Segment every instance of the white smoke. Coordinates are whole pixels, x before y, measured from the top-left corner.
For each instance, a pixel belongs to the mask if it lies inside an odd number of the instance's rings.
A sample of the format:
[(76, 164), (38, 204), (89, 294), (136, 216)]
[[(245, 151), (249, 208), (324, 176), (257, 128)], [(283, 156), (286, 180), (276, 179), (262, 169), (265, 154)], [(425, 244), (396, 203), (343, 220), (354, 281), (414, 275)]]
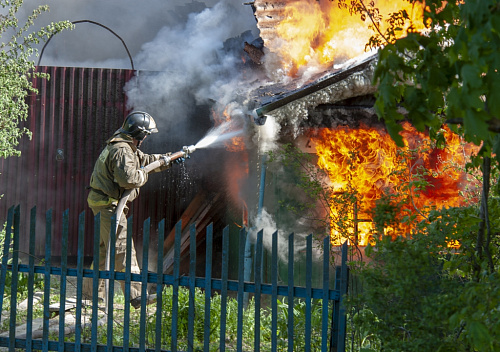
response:
[[(131, 0), (108, 0), (104, 1), (96, 0), (46, 0), (42, 2), (35, 0), (25, 0), (17, 16), (22, 24), (35, 8), (43, 4), (47, 4), (51, 11), (41, 14), (35, 23), (34, 29), (59, 21), (67, 20), (72, 21), (87, 20), (96, 22), (108, 28), (123, 40), (135, 62), (135, 56), (140, 53), (144, 44), (150, 42), (155, 38), (162, 28), (167, 27), (175, 28), (184, 26), (191, 14), (198, 13), (217, 4), (221, 0), (193, 0), (188, 2), (184, 0), (148, 0), (147, 2)], [(73, 31), (65, 31), (56, 35), (46, 47), (40, 64), (48, 66), (68, 66), (130, 69), (130, 62), (125, 48), (121, 41), (109, 31), (97, 25), (86, 23), (78, 23)], [(255, 28), (255, 21), (252, 15), (250, 7), (238, 3), (237, 9), (247, 17), (246, 21), (239, 17), (232, 14), (234, 21), (230, 18), (225, 19), (226, 23), (239, 21), (238, 25), (247, 27), (250, 22)], [(228, 32), (228, 37), (235, 32)], [(135, 69), (143, 69), (137, 65)], [(39, 49), (43, 48), (41, 43)]]
[[(227, 44), (227, 40), (244, 34), (249, 37), (253, 36), (248, 28), (255, 25), (251, 12), (246, 12), (241, 4), (235, 5), (229, 1), (221, 1), (211, 8), (207, 8), (201, 12), (190, 14), (186, 23), (175, 27), (166, 26), (159, 31), (153, 40), (143, 45), (135, 60), (140, 70), (150, 70), (146, 74), (137, 76), (125, 86), (129, 108), (140, 109), (144, 107), (160, 118), (169, 130), (174, 125), (179, 134), (184, 134), (182, 123), (189, 116), (195, 113), (197, 106), (216, 102), (220, 105), (228, 104), (237, 97), (238, 86), (242, 81), (240, 77), (241, 73), (237, 66), (240, 62), (244, 38), (234, 43), (235, 49)], [(209, 120), (212, 116), (199, 116), (199, 119)], [(185, 127), (184, 132), (189, 132)]]
[(281, 126), (272, 115), (267, 115), (266, 118), (265, 124), (257, 128), (258, 133), (255, 134), (254, 139), (254, 143), (259, 146), (259, 152), (261, 155), (274, 150), (278, 147), (276, 139), (281, 129)]
[[(284, 230), (278, 229), (276, 223), (271, 214), (268, 213), (265, 208), (263, 208), (261, 214), (257, 215), (253, 221), (254, 225), (253, 227), (249, 229), (248, 235), (253, 243), (256, 243), (257, 233), (262, 230), (263, 232), (263, 247), (270, 252), (272, 248), (272, 239), (273, 233), (277, 232), (278, 236), (278, 247), (277, 245), (279, 259), (284, 262), (288, 262), (289, 254), (289, 240), (291, 233)], [(304, 251), (306, 247), (306, 241), (305, 243), (306, 234), (296, 233), (293, 234), (294, 240), (294, 255)]]

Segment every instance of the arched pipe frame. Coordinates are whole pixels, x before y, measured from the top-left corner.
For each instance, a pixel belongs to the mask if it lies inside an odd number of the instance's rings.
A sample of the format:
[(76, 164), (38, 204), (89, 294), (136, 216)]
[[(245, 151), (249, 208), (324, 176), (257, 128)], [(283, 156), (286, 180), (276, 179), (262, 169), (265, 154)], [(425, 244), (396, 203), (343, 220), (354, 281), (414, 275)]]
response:
[[(75, 24), (84, 23), (90, 23), (101, 27), (107, 30), (111, 33), (121, 41), (126, 51), (130, 61), (132, 70), (135, 70), (133, 60), (131, 55), (126, 44), (122, 38), (116, 33), (108, 27), (97, 22), (90, 20), (78, 20), (76, 21), (72, 21), (72, 24), (77, 25)], [(37, 65), (38, 66), (40, 66), (40, 63), (45, 49), (53, 37), (55, 35), (51, 35), (44, 45), (41, 51)]]

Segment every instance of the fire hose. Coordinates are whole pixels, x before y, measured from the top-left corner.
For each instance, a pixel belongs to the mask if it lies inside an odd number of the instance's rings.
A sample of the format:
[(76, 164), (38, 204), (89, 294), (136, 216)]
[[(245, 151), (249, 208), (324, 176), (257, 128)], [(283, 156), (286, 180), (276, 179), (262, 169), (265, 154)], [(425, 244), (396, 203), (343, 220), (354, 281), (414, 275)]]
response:
[[(143, 169), (148, 174), (152, 171), (162, 166), (167, 165), (173, 161), (178, 159), (187, 157), (196, 150), (196, 146), (193, 145), (189, 146), (185, 146), (179, 151), (170, 155), (166, 155), (161, 158), (160, 159), (145, 166)], [(116, 212), (116, 227), (117, 229), (122, 214), (129, 197), (133, 189), (128, 189), (124, 191), (124, 192), (117, 205)]]
[[(192, 153), (196, 150), (195, 144), (190, 146), (185, 146), (179, 151), (169, 155), (163, 155), (160, 159), (149, 164), (143, 167), (144, 172), (149, 173), (154, 170), (162, 166), (167, 165), (176, 160), (182, 158), (187, 158)], [(128, 200), (133, 189), (128, 189), (124, 191), (124, 192), (117, 205), (116, 212), (116, 222), (115, 231), (118, 229), (119, 223), (125, 207)], [(108, 246), (106, 256), (106, 270), (109, 271), (110, 267), (110, 253), (111, 243), (108, 243)], [(106, 280), (105, 290), (106, 290), (105, 296), (106, 311), (107, 313), (108, 307), (108, 302), (109, 282), (110, 281)]]

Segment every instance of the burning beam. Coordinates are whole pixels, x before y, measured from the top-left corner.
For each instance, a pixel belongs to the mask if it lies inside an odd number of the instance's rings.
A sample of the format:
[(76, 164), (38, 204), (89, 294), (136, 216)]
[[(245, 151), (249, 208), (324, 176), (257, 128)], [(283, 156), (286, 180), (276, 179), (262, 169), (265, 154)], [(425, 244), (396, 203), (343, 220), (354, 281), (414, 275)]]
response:
[[(310, 100), (320, 101), (321, 104), (332, 103), (355, 96), (363, 95), (375, 91), (375, 87), (371, 86), (371, 79), (373, 72), (375, 56), (369, 58), (364, 60), (352, 67), (345, 69), (339, 69), (332, 73), (323, 76), (314, 82), (298, 89), (288, 91), (287, 93), (275, 95), (269, 99), (266, 92), (260, 92), (263, 96), (260, 107), (255, 110), (257, 117), (261, 118), (265, 115), (303, 98)], [(344, 89), (346, 87), (342, 86), (342, 94), (334, 94), (330, 95), (328, 90), (332, 91), (338, 86), (342, 85), (342, 82), (347, 82), (347, 86), (353, 88), (362, 88), (360, 89)], [(360, 74), (369, 79), (368, 82), (364, 79), (359, 81), (363, 86), (352, 84), (353, 77), (358, 78)], [(288, 110), (295, 110), (295, 106), (291, 106)]]

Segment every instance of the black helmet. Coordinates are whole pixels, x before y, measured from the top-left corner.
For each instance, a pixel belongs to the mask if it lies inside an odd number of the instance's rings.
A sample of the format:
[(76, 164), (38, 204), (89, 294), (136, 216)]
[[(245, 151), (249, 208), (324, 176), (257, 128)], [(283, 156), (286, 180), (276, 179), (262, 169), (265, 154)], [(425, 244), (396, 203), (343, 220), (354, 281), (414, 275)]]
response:
[(158, 132), (155, 121), (152, 116), (145, 112), (138, 111), (134, 111), (129, 114), (126, 118), (122, 126), (119, 131), (128, 135), (140, 141), (144, 139), (147, 135)]

